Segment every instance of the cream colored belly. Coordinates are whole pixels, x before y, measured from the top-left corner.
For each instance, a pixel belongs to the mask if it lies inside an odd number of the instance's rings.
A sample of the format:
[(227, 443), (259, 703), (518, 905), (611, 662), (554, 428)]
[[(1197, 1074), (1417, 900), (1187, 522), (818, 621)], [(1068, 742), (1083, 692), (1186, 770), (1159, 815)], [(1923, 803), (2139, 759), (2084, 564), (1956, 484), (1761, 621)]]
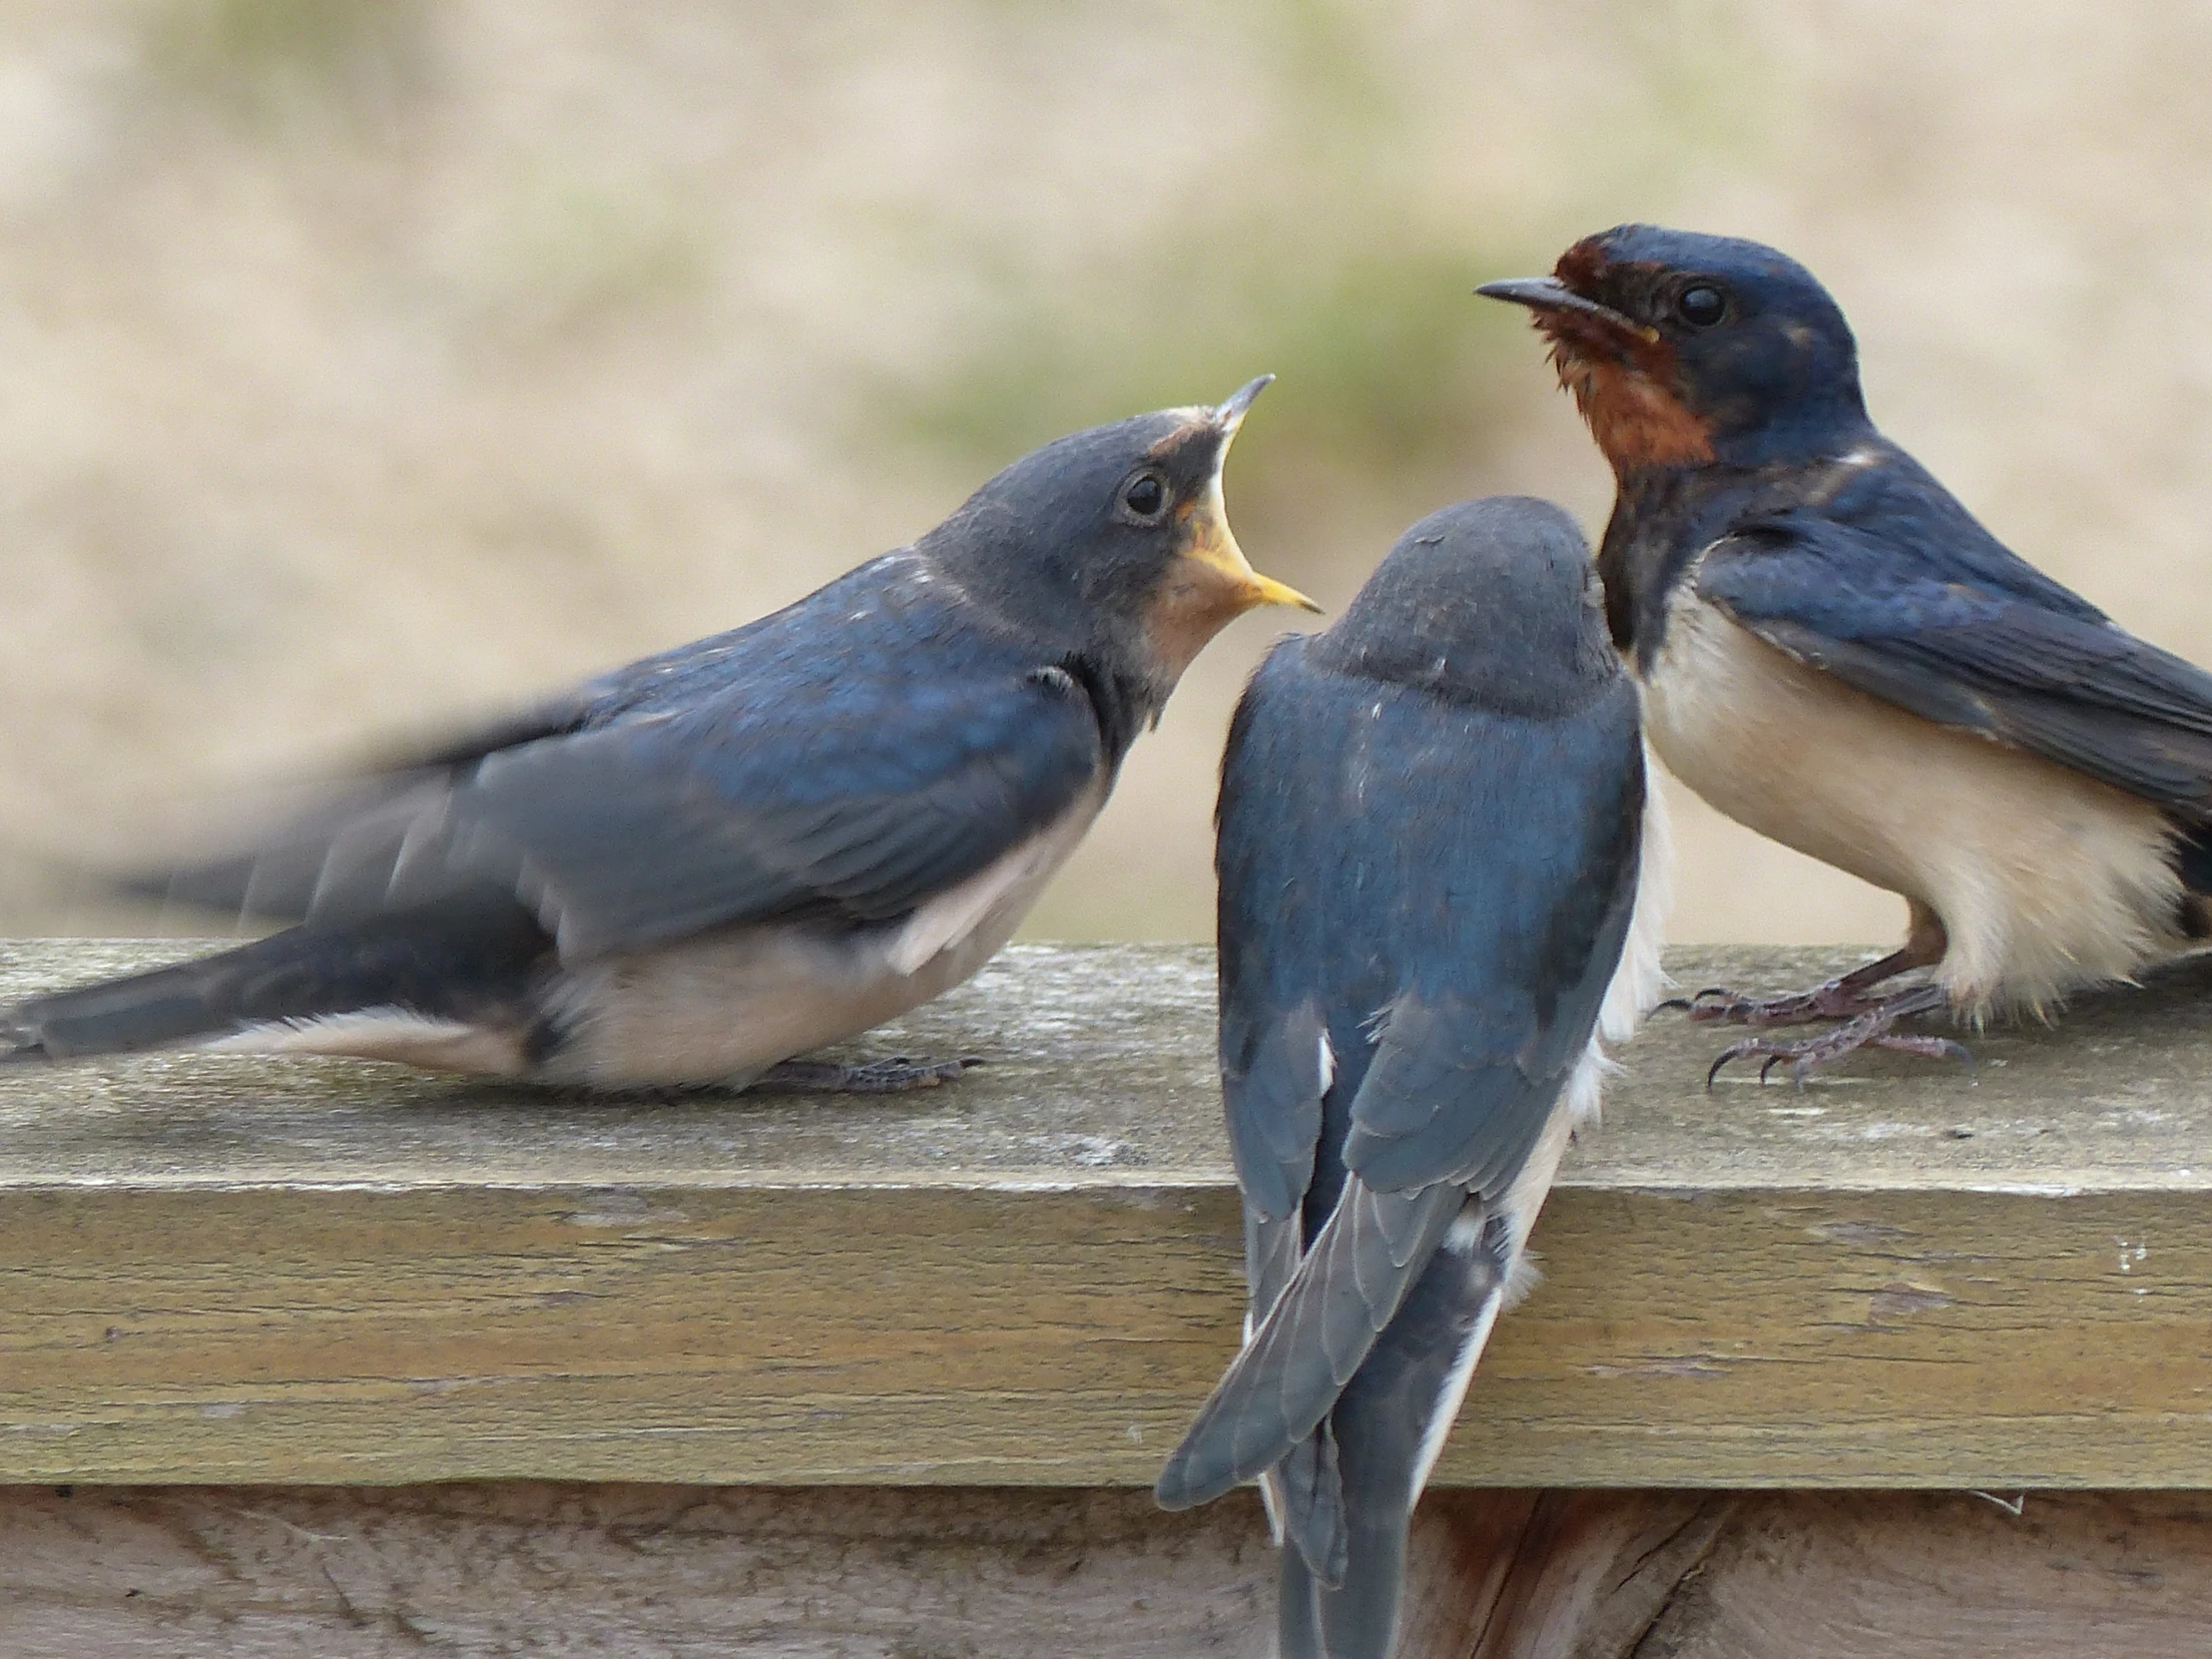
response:
[(2058, 766), (1920, 719), (1788, 658), (1687, 593), (1687, 584), (1644, 692), (1649, 739), (1667, 768), (1720, 811), (1770, 837), (1927, 905), (1944, 924), (1949, 946), (1937, 973), (1956, 1001), (1976, 1013), (1993, 1004), (2038, 1005), (2071, 986), (2123, 976), (2182, 943), (2173, 929), (2182, 891), (2169, 857), (2170, 830), (2156, 808)]
[(620, 1089), (682, 1083), (743, 1083), (778, 1062), (843, 1040), (917, 1007), (969, 977), (1007, 941), (1045, 883), (1075, 847), (1103, 804), (1108, 784), (1102, 781), (1054, 824), (961, 884), (922, 905), (904, 924), (859, 932), (830, 924), (749, 925), (707, 932), (655, 950), (578, 965), (566, 972), (550, 999), (571, 1036), (541, 1068), (530, 1065), (514, 1025), (473, 1025), (384, 1008), (251, 1028), (212, 1045), (243, 1051), (331, 1054), (394, 1061), (431, 1069)]
[(577, 1015), (574, 1040), (547, 1065), (546, 1076), (609, 1088), (679, 1082), (741, 1082), (778, 1062), (848, 1038), (915, 1008), (969, 977), (1007, 941), (1041, 889), (1081, 838), (1105, 800), (1103, 782), (1051, 827), (971, 878), (921, 907), (903, 926), (862, 934), (826, 926), (745, 927), (704, 934), (654, 952), (616, 959), (578, 971), (565, 999)]

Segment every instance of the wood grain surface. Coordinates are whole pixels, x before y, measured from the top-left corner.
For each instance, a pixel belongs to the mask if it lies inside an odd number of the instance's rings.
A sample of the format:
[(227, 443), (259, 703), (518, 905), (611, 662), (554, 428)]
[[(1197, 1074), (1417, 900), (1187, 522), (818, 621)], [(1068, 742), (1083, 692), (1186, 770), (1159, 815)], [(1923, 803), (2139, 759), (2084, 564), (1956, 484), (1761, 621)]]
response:
[[(188, 1055), (0, 1072), (0, 1480), (380, 1483), (462, 1479), (1144, 1485), (1233, 1347), (1240, 1301), (1239, 1231), (1211, 1067), (1211, 959), (1191, 948), (1019, 949), (864, 1052), (977, 1053), (990, 1063), (954, 1086), (911, 1097), (604, 1099), (485, 1089), (358, 1063)], [(2212, 1171), (2212, 974), (2195, 965), (2147, 987), (2084, 999), (2055, 1026), (1977, 1035), (1978, 1072), (1880, 1055), (1803, 1089), (1700, 1080), (1718, 1037), (1665, 1014), (1624, 1053), (1602, 1128), (1577, 1149), (1535, 1237), (1546, 1281), (1501, 1327), (1438, 1473), (1446, 1484), (1695, 1487), (1802, 1485), (2180, 1487), (2212, 1484), (2212, 1242), (2203, 1195)], [(179, 953), (170, 942), (7, 946), (0, 995)], [(1833, 952), (1700, 953), (1675, 960), (1683, 983), (1792, 984), (1850, 960)]]
[[(510, 1483), (377, 1488), (0, 1488), (0, 1654), (16, 1659), (377, 1659), (399, 1655), (675, 1659), (1262, 1659), (1272, 1648), (1275, 1561), (1251, 1493), (1172, 1517), (1135, 1491), (727, 1487)], [(2212, 1508), (2195, 1494), (1716, 1493), (1495, 1490), (1432, 1494), (1417, 1517), (1399, 1659), (1924, 1659), (2023, 1652), (2063, 1659), (2198, 1659), (2212, 1593)]]
[(2212, 1644), (2212, 1506), (2193, 1493), (1503, 1492), (1441, 1494), (1416, 1520), (1417, 1562), (1397, 1659), (1949, 1659), (2015, 1653), (2102, 1659), (2198, 1659)]

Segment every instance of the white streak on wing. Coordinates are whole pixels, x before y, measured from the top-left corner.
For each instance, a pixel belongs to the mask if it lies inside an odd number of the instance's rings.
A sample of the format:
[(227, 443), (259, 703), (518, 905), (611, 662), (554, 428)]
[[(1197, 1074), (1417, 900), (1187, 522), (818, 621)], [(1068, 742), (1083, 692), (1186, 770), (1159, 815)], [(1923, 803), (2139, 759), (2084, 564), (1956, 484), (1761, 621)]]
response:
[(1280, 1490), (1281, 1477), (1275, 1470), (1268, 1470), (1260, 1475), (1258, 1483), (1273, 1546), (1281, 1550), (1285, 1544), (1283, 1513), (1285, 1502)]
[(1482, 1241), (1486, 1212), (1477, 1204), (1468, 1204), (1450, 1224), (1438, 1249), (1462, 1256), (1472, 1255)]
[[(412, 785), (328, 825), (305, 908), (312, 914), (362, 873), (380, 874), (379, 884), (388, 898), (426, 847), (437, 846), (445, 829), (450, 792), (442, 782)], [(246, 908), (254, 910), (266, 870), (299, 845), (295, 840), (259, 859), (247, 885)]]
[(545, 1077), (608, 1088), (690, 1082), (741, 1083), (778, 1061), (851, 1037), (926, 1002), (969, 977), (1009, 938), (1042, 886), (1086, 830), (1107, 791), (1102, 778), (1057, 822), (960, 885), (933, 899), (900, 928), (853, 931), (830, 924), (745, 925), (715, 929), (660, 946), (571, 965), (557, 1001), (572, 1031), (569, 1043), (546, 1064)]
[(236, 913), (237, 920), (242, 921), (260, 909), (260, 898), (267, 876), (275, 861), (272, 855), (264, 854), (256, 858), (247, 876)]
[(450, 811), (450, 791), (440, 791), (439, 795), (410, 821), (404, 830), (393, 858), (386, 889), (387, 898), (391, 897), (427, 852), (441, 845)]
[(1407, 1500), (1408, 1509), (1423, 1490), (1464, 1401), (1465, 1394), (1500, 1308), (1502, 1297), (1494, 1291), (1482, 1308), (1454, 1360), (1422, 1437)]
[(1325, 1096), (1333, 1085), (1337, 1067), (1337, 1060), (1325, 1027), (1318, 1035), (1318, 1094)]
[(301, 1019), (263, 1022), (199, 1046), (213, 1052), (339, 1056), (400, 1062), (427, 1069), (504, 1077), (527, 1075), (517, 1033), (427, 1016), (392, 1005)]
[[(1508, 1224), (1508, 1249), (1503, 1284), (1487, 1300), (1457, 1356), (1423, 1436), (1410, 1492), (1415, 1499), (1422, 1490), (1459, 1411), (1477, 1364), (1500, 1309), (1524, 1295), (1533, 1281), (1533, 1270), (1524, 1265), (1527, 1239), (1551, 1186), (1574, 1124), (1595, 1114), (1602, 1080), (1611, 1063), (1605, 1059), (1598, 1037), (1593, 1035), (1563, 1090), (1525, 1165), (1493, 1210)], [(1460, 1256), (1471, 1256), (1483, 1233), (1483, 1214), (1471, 1206), (1452, 1222), (1442, 1247)]]
[(1605, 1056), (1600, 1039), (1593, 1034), (1568, 1080), (1527, 1161), (1497, 1207), (1512, 1226), (1511, 1260), (1517, 1260), (1553, 1180), (1573, 1129), (1597, 1118), (1604, 1077), (1621, 1069)]
[(1655, 1006), (1668, 981), (1661, 960), (1666, 918), (1671, 907), (1672, 846), (1670, 825), (1656, 767), (1647, 747), (1644, 757), (1646, 785), (1636, 898), (1621, 957), (1601, 1004), (1597, 1031), (1606, 1041), (1623, 1042), (1632, 1037), (1644, 1016)]
[(1060, 819), (1006, 852), (983, 869), (917, 907), (888, 949), (888, 965), (898, 974), (911, 975), (941, 953), (958, 945), (1010, 905), (1016, 907), (1015, 921), (1080, 840), (1103, 804), (1105, 789), (1096, 785), (1082, 794)]
[[(1595, 1114), (1603, 1074), (1610, 1068), (1594, 1035), (1569, 1079), (1525, 1165), (1494, 1209), (1508, 1224), (1508, 1248), (1503, 1285), (1489, 1299), (1455, 1361), (1435, 1414), (1424, 1433), (1411, 1493), (1418, 1496), (1462, 1403), (1467, 1386), (1499, 1310), (1509, 1302), (1517, 1302), (1533, 1282), (1533, 1270), (1524, 1266), (1526, 1241), (1552, 1184), (1574, 1123)], [(1471, 1255), (1482, 1235), (1482, 1215), (1470, 1207), (1448, 1229), (1443, 1248), (1463, 1256)]]
[(1603, 1079), (1621, 1072), (1621, 1066), (1605, 1055), (1600, 1037), (1594, 1032), (1561, 1093), (1561, 1114), (1570, 1130), (1586, 1124), (1593, 1124), (1599, 1119)]
[(340, 829), (330, 839), (308, 899), (309, 914), (322, 909), (326, 901), (362, 863), (376, 856), (377, 846), (388, 841), (397, 824), (410, 821), (386, 810), (366, 814)]

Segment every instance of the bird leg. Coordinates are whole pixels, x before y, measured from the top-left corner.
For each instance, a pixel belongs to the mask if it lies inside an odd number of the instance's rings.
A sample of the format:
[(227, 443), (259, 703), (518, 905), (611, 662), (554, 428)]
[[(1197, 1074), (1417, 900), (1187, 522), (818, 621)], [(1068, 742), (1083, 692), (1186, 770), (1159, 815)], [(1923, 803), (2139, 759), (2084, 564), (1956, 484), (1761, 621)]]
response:
[(1763, 1083), (1775, 1066), (1789, 1062), (1792, 1083), (1801, 1088), (1807, 1075), (1828, 1062), (1862, 1047), (1879, 1047), (1936, 1058), (1950, 1057), (1965, 1060), (1970, 1073), (1973, 1063), (1970, 1051), (1954, 1040), (1937, 1036), (1897, 1032), (1893, 1028), (1898, 1020), (1909, 1015), (1940, 1009), (1947, 1005), (1947, 992), (1938, 984), (1921, 985), (1886, 998), (1863, 1002), (1861, 1011), (1830, 1031), (1794, 1041), (1762, 1037), (1746, 1038), (1725, 1048), (1710, 1068), (1706, 1079), (1708, 1091), (1723, 1068), (1739, 1058), (1763, 1057), (1758, 1079)]
[(1852, 1019), (1887, 1005), (1887, 1000), (1870, 994), (1873, 989), (1902, 973), (1939, 962), (1948, 944), (1941, 921), (1917, 901), (1911, 901), (1909, 935), (1899, 950), (1803, 992), (1768, 998), (1748, 998), (1726, 987), (1708, 987), (1687, 998), (1673, 998), (1657, 1006), (1683, 1009), (1694, 1022), (1734, 1024), (1761, 1027), (1804, 1023), (1824, 1019)]
[(1684, 1010), (1694, 1022), (1766, 1026), (1797, 1024), (1823, 1019), (1849, 1019), (1879, 1005), (1881, 999), (1868, 995), (1873, 988), (1896, 975), (1921, 965), (1908, 946), (1803, 992), (1765, 998), (1748, 998), (1726, 987), (1705, 987), (1689, 998), (1672, 998), (1658, 1006)]
[(825, 1061), (787, 1060), (773, 1065), (747, 1086), (750, 1093), (899, 1093), (935, 1087), (959, 1078), (965, 1070), (985, 1063), (974, 1056), (946, 1061), (915, 1061), (903, 1055), (857, 1066)]

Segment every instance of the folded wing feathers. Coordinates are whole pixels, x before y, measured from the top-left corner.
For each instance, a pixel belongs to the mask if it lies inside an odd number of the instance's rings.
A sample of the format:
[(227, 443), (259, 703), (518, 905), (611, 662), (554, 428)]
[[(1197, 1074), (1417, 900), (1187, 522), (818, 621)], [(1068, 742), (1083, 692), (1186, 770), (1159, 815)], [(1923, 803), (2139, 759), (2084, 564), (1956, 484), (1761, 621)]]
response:
[(1327, 1043), (1318, 1004), (1311, 998), (1262, 1025), (1242, 1023), (1233, 1004), (1224, 1007), (1222, 1057), (1223, 1085), (1234, 1159), (1246, 1204), (1273, 1218), (1296, 1216), (1311, 1180), (1322, 1123), (1322, 1100), (1331, 1079)]
[(1245, 1213), (1248, 1292), (1248, 1337), (1262, 1325), (1295, 1274), (1303, 1255), (1300, 1218), (1295, 1213), (1274, 1218), (1248, 1206)]
[(1404, 1193), (1375, 1193), (1352, 1177), (1337, 1207), (1282, 1296), (1216, 1388), (1159, 1479), (1157, 1496), (1175, 1509), (1207, 1501), (1279, 1462), (1320, 1423), (1461, 1209), (1465, 1196), (1455, 1187), (1435, 1186)]
[(1316, 1431), (1298, 1444), (1270, 1476), (1279, 1481), (1283, 1539), (1303, 1557), (1316, 1577), (1332, 1588), (1342, 1584), (1348, 1566), (1349, 1536), (1339, 1449), (1332, 1426), (1325, 1420)]

